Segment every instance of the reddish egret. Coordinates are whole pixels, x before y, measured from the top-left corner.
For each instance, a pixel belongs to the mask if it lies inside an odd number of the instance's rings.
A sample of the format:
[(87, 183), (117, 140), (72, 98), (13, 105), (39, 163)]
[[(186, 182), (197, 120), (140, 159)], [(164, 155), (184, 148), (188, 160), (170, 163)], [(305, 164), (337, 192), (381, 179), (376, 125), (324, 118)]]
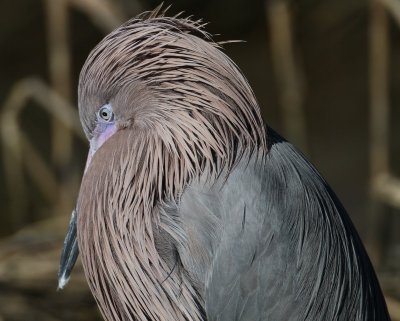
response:
[(201, 23), (177, 17), (169, 18), (154, 12), (129, 21), (104, 38), (90, 54), (80, 74), (79, 89), (79, 110), (83, 128), (90, 142), (90, 148), (76, 209), (73, 213), (60, 265), (59, 284), (62, 288), (68, 279), (79, 250), (88, 283), (105, 320), (192, 320), (249, 321), (262, 320), (281, 321), (300, 320), (387, 321), (389, 317), (383, 296), (374, 271), (364, 248), (343, 206), (317, 170), (290, 144), (263, 123), (255, 96), (247, 81), (237, 67), (203, 29)]

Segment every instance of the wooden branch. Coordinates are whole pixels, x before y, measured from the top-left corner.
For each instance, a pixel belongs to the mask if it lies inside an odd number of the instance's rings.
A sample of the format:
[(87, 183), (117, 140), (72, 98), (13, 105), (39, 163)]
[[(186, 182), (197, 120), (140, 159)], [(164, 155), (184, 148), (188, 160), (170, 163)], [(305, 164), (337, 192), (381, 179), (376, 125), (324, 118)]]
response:
[(386, 8), (392, 15), (393, 17), (399, 25), (400, 27), (400, 1), (396, 0), (379, 0)]
[(302, 106), (303, 100), (303, 84), (299, 65), (295, 58), (295, 50), (293, 45), (292, 22), (289, 5), (287, 1), (281, 0), (276, 1), (267, 1), (266, 5), (270, 31), (271, 45), (273, 65), (280, 95), (280, 102), (283, 112), (284, 130), (289, 139), (295, 143), (302, 151), (306, 152), (307, 146), (305, 116)]
[[(60, 183), (55, 186), (56, 178), (52, 175), (52, 171), (33, 149), (19, 124), (19, 118), (21, 114), (27, 106), (27, 101), (33, 99), (38, 105), (51, 115), (53, 119), (57, 119), (66, 128), (86, 142), (86, 138), (82, 131), (77, 111), (75, 107), (70, 104), (54, 92), (41, 81), (33, 78), (28, 78), (21, 81), (14, 85), (2, 109), (0, 120), (1, 136), (1, 140), (4, 150), (3, 152), (5, 180), (7, 185), (7, 190), (9, 194), (12, 226), (16, 228), (22, 225), (26, 211), (26, 205), (27, 193), (25, 185), (24, 173), (24, 169), (27, 168), (29, 173), (34, 179), (46, 197), (50, 200), (54, 200), (59, 191), (63, 192), (63, 187)], [(40, 179), (39, 173), (44, 176)]]
[[(123, 10), (118, 6), (116, 2), (112, 1), (102, 0), (69, 0), (70, 4), (79, 10), (83, 12), (92, 20), (95, 25), (105, 33), (109, 32), (121, 24), (128, 19)], [(138, 14), (141, 10), (137, 1), (133, 1), (138, 5), (137, 12)]]
[[(67, 100), (71, 100), (72, 93), (71, 82), (71, 61), (69, 39), (69, 10), (67, 0), (46, 0), (47, 20), (48, 50), (50, 82), (54, 91)], [(72, 136), (69, 130), (58, 120), (54, 119), (52, 123), (52, 152), (53, 162), (56, 166), (58, 170), (64, 167), (69, 163), (72, 153)]]
[(400, 300), (394, 298), (390, 296), (385, 296), (385, 298), (389, 312), (390, 315), (392, 319), (392, 321), (400, 321)]
[(381, 177), (389, 175), (389, 146), (388, 142), (389, 132), (389, 124), (388, 119), (389, 115), (388, 78), (389, 51), (388, 26), (387, 15), (385, 9), (380, 0), (370, 0), (370, 6), (369, 57), (369, 84), (370, 104), (369, 127), (370, 131), (369, 148), (370, 181), (371, 203), (369, 217), (369, 227), (367, 244), (370, 256), (375, 266), (380, 266), (382, 261), (383, 253), (385, 247), (382, 240), (383, 227), (387, 218), (384, 211), (381, 200), (376, 195), (378, 183), (381, 187)]
[(389, 145), (388, 141), (389, 133), (389, 93), (388, 86), (389, 76), (388, 78), (389, 54), (388, 24), (386, 11), (380, 0), (371, 0), (371, 7), (370, 45), (370, 99), (371, 103), (370, 110), (370, 170), (372, 179), (377, 175), (389, 172), (389, 159), (388, 161)]
[(85, 320), (90, 321), (101, 320), (95, 303), (88, 288), (80, 261), (77, 262), (70, 281), (64, 290), (57, 292), (57, 272), (64, 235), (68, 221), (68, 216), (58, 217), (37, 223), (22, 230), (13, 236), (0, 241), (0, 319), (6, 320), (23, 321), (30, 320), (53, 321)]
[(372, 183), (372, 192), (374, 196), (380, 201), (393, 207), (400, 209), (400, 180), (394, 176), (385, 174), (382, 174), (375, 177)]

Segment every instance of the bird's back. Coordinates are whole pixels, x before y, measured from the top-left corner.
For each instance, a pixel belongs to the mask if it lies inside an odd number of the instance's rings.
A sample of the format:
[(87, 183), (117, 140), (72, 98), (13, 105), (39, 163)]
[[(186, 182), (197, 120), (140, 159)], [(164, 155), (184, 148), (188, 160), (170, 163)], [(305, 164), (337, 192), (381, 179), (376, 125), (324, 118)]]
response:
[(249, 321), (264, 320), (282, 321), (299, 320), (372, 320), (384, 321), (389, 319), (385, 302), (373, 269), (365, 250), (346, 212), (333, 192), (311, 164), (287, 142), (272, 131), (268, 129), (269, 145), (268, 153), (261, 159), (253, 155), (250, 160), (245, 155), (228, 177), (221, 175), (217, 182), (201, 180), (187, 187), (176, 207), (172, 206), (162, 212), (161, 219), (166, 224), (177, 224), (180, 234), (171, 238), (179, 258), (183, 273), (189, 276), (203, 300), (201, 309), (208, 320), (230, 321), (235, 320)]

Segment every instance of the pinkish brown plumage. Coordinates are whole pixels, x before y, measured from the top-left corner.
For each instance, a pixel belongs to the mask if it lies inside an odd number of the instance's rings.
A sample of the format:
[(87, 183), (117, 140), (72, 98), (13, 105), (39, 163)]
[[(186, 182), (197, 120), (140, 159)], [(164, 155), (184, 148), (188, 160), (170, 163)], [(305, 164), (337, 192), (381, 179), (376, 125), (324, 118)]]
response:
[(65, 285), (77, 256), (76, 229), (83, 266), (91, 290), (105, 319), (111, 321), (153, 320), (238, 321), (272, 320), (277, 321), (331, 321), (344, 320), (365, 321), (390, 321), (382, 294), (371, 264), (359, 238), (345, 210), (333, 192), (311, 164), (290, 144), (269, 128), (267, 135), (254, 94), (239, 70), (202, 29), (201, 23), (186, 19), (165, 17), (156, 11), (129, 21), (102, 40), (91, 53), (82, 70), (79, 85), (79, 108), (83, 127), (91, 145), (77, 205), (77, 211), (73, 213), (60, 264), (59, 286)]
[(85, 131), (90, 140), (94, 134), (96, 109), (108, 103), (113, 106), (118, 130), (95, 155), (83, 179), (77, 209), (79, 214), (78, 225), (79, 245), (87, 280), (106, 320), (143, 320), (149, 317), (153, 320), (202, 320), (202, 299), (186, 274), (180, 269), (173, 270), (160, 256), (156, 247), (154, 235), (160, 224), (159, 209), (160, 204), (177, 198), (188, 183), (205, 172), (214, 177), (224, 169), (230, 169), (243, 152), (264, 148), (265, 138), (264, 128), (253, 92), (235, 65), (218, 47), (202, 29), (201, 24), (187, 19), (167, 18), (154, 12), (147, 16), (132, 19), (106, 37), (90, 54), (81, 72), (79, 87), (79, 108)]

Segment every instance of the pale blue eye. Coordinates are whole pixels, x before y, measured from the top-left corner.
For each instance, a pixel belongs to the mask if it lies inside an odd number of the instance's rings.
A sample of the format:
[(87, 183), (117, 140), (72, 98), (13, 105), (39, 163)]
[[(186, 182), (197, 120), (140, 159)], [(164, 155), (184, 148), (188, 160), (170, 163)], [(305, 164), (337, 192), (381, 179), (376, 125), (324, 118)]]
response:
[(108, 104), (101, 107), (98, 112), (98, 119), (107, 122), (112, 122), (114, 119), (114, 114), (112, 110), (111, 105)]

